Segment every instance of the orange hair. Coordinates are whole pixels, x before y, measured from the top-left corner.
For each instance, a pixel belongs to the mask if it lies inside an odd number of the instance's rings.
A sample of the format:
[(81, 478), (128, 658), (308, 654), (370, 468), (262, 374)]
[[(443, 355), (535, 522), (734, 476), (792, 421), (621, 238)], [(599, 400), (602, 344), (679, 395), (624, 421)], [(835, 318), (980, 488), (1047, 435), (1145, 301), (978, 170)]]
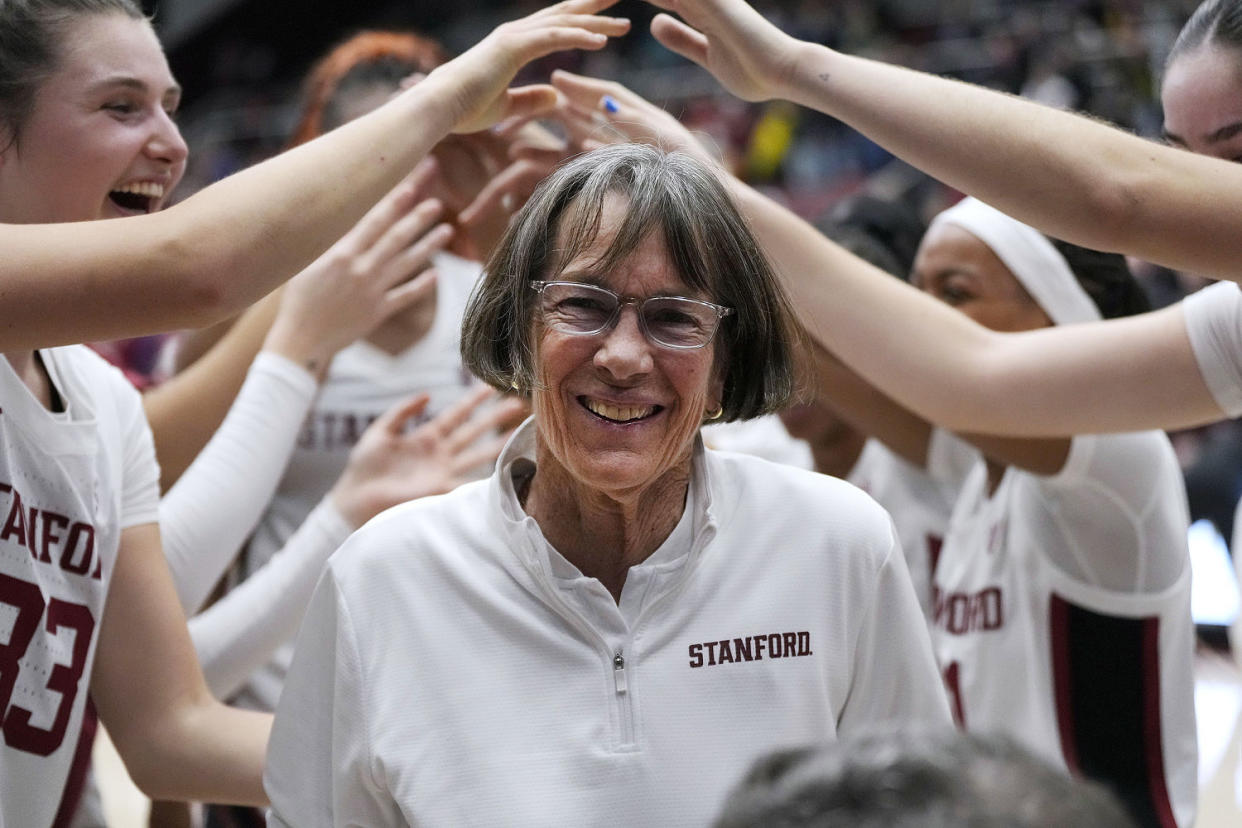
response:
[(386, 31), (362, 31), (337, 45), (313, 66), (305, 81), (302, 114), (289, 142), (289, 146), (295, 146), (315, 138), (324, 131), (324, 115), (346, 78), (361, 67), (384, 62), (396, 63), (407, 73), (420, 72), (427, 73), (448, 59), (448, 53), (434, 40), (410, 33)]

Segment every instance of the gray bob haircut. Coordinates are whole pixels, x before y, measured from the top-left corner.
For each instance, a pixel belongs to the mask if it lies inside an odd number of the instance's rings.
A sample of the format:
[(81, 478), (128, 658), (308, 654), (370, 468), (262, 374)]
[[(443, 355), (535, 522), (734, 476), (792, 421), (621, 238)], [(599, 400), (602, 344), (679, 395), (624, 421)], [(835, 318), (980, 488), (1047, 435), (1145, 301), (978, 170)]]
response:
[(478, 377), (500, 390), (530, 392), (536, 382), (534, 346), (537, 294), (529, 286), (533, 280), (552, 280), (593, 242), (599, 231), (605, 197), (614, 192), (629, 200), (627, 212), (608, 249), (599, 258), (598, 267), (605, 271), (617, 266), (652, 232), (662, 234), (669, 256), (685, 284), (711, 300), (736, 311), (724, 319), (714, 341), (716, 359), (724, 361), (723, 420), (749, 419), (784, 408), (795, 390), (792, 345), (796, 336), (792, 309), (767, 258), (716, 175), (692, 156), (636, 144), (615, 144), (573, 158), (545, 179), (514, 219), (486, 265), (486, 275), (474, 291), (464, 315), (461, 346), (464, 363)]

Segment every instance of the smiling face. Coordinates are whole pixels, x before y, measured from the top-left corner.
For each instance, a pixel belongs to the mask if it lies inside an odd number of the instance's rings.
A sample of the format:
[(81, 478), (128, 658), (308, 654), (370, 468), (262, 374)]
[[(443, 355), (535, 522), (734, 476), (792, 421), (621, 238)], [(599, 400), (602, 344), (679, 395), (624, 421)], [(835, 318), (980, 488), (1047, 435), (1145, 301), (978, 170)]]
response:
[[(688, 475), (693, 441), (707, 411), (720, 405), (723, 381), (713, 345), (691, 350), (674, 350), (651, 344), (641, 332), (635, 305), (624, 307), (614, 329), (599, 335), (570, 335), (544, 326), (539, 318), (533, 319), (538, 385), (531, 395), (539, 434), (538, 466), (543, 470), (553, 463), (578, 483), (619, 499), (640, 493), (669, 473)], [(670, 258), (660, 233), (651, 233), (613, 269), (600, 273), (595, 264), (608, 249), (628, 200), (614, 193), (605, 200), (599, 232), (594, 241), (550, 279), (596, 283), (624, 297), (681, 296), (711, 300), (686, 286)]]
[(119, 14), (95, 14), (71, 24), (60, 46), (60, 68), (37, 90), (33, 108), (18, 137), (0, 155), (0, 221), (17, 223), (78, 221), (142, 214), (160, 209), (184, 173), (187, 148), (170, 114), (178, 107), (180, 94), (154, 32), (148, 23)]
[(1242, 161), (1242, 55), (1237, 50), (1206, 44), (1177, 56), (1167, 68), (1161, 93), (1165, 116), (1164, 136), (1169, 143), (1197, 153), (1232, 161)]
[(944, 223), (934, 226), (926, 235), (920, 245), (914, 264), (911, 281), (913, 285), (958, 309), (980, 324), (997, 331), (1019, 331), (1051, 326), (1051, 320), (988, 245), (967, 231), (953, 224)]

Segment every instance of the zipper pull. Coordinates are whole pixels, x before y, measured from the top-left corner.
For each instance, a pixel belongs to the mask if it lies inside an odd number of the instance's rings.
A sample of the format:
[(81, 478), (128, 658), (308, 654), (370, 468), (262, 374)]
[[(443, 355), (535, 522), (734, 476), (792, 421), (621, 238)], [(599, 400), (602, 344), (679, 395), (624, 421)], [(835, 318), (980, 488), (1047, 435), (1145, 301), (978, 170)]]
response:
[(613, 661), (614, 677), (616, 685), (616, 692), (624, 695), (627, 691), (627, 686), (625, 670), (625, 659), (621, 650), (619, 648), (613, 656)]

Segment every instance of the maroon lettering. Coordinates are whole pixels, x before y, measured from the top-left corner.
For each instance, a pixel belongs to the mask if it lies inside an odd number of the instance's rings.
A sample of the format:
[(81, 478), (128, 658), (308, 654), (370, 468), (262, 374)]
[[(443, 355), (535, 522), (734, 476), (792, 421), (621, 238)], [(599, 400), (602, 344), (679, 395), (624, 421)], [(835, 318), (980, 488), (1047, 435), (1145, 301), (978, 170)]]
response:
[(360, 437), (361, 430), (359, 427), (358, 417), (351, 413), (348, 413), (342, 416), (344, 442), (351, 446), (357, 443)]
[(310, 414), (303, 422), (297, 440), (297, 448), (304, 450), (308, 450), (314, 448), (315, 438), (314, 414)]
[(13, 496), (8, 517), (3, 528), (0, 532), (0, 540), (8, 540), (11, 536), (20, 545), (27, 546), (26, 537), (27, 531), (25, 515), (21, 497), (18, 491), (12, 490)]
[(769, 659), (804, 657), (813, 656), (810, 631), (790, 631), (716, 640), (688, 645), (689, 665), (693, 668), (764, 660), (765, 651)]
[[(88, 607), (54, 598), (45, 604), (42, 594), (36, 585), (0, 574), (0, 603), (14, 608), (17, 612), (7, 644), (0, 645), (0, 728), (8, 747), (43, 756), (48, 756), (61, 746), (84, 672), (95, 625), (93, 617)], [(44, 685), (58, 700), (51, 728), (47, 730), (32, 725), (32, 712), (11, 699), (21, 660), (32, 640), (46, 605), (46, 631), (54, 635), (67, 626), (75, 632), (71, 663), (67, 665), (57, 663), (46, 674)]]
[(39, 510), (32, 506), (30, 510), (30, 515), (27, 534), (27, 546), (30, 552), (32, 558), (38, 558), (38, 553), (36, 547), (36, 528), (38, 524), (38, 520)]
[(933, 623), (953, 635), (961, 635), (974, 632), (999, 630), (1004, 624), (1003, 590), (999, 587), (992, 586), (975, 593), (946, 592), (938, 587), (933, 590)]
[(330, 451), (335, 449), (335, 426), (337, 418), (334, 412), (323, 412), (320, 416), (323, 422), (323, 426), (322, 433), (324, 436), (322, 443), (323, 448)]
[(49, 550), (62, 540), (61, 530), (68, 528), (70, 522), (66, 516), (44, 509), (41, 536), (41, 551), (38, 559), (44, 563), (51, 563), (51, 556)]
[[(85, 575), (92, 562), (94, 551), (94, 527), (78, 522), (73, 524), (59, 560), (59, 565), (61, 569), (74, 574)], [(80, 547), (81, 555), (77, 554)]]

